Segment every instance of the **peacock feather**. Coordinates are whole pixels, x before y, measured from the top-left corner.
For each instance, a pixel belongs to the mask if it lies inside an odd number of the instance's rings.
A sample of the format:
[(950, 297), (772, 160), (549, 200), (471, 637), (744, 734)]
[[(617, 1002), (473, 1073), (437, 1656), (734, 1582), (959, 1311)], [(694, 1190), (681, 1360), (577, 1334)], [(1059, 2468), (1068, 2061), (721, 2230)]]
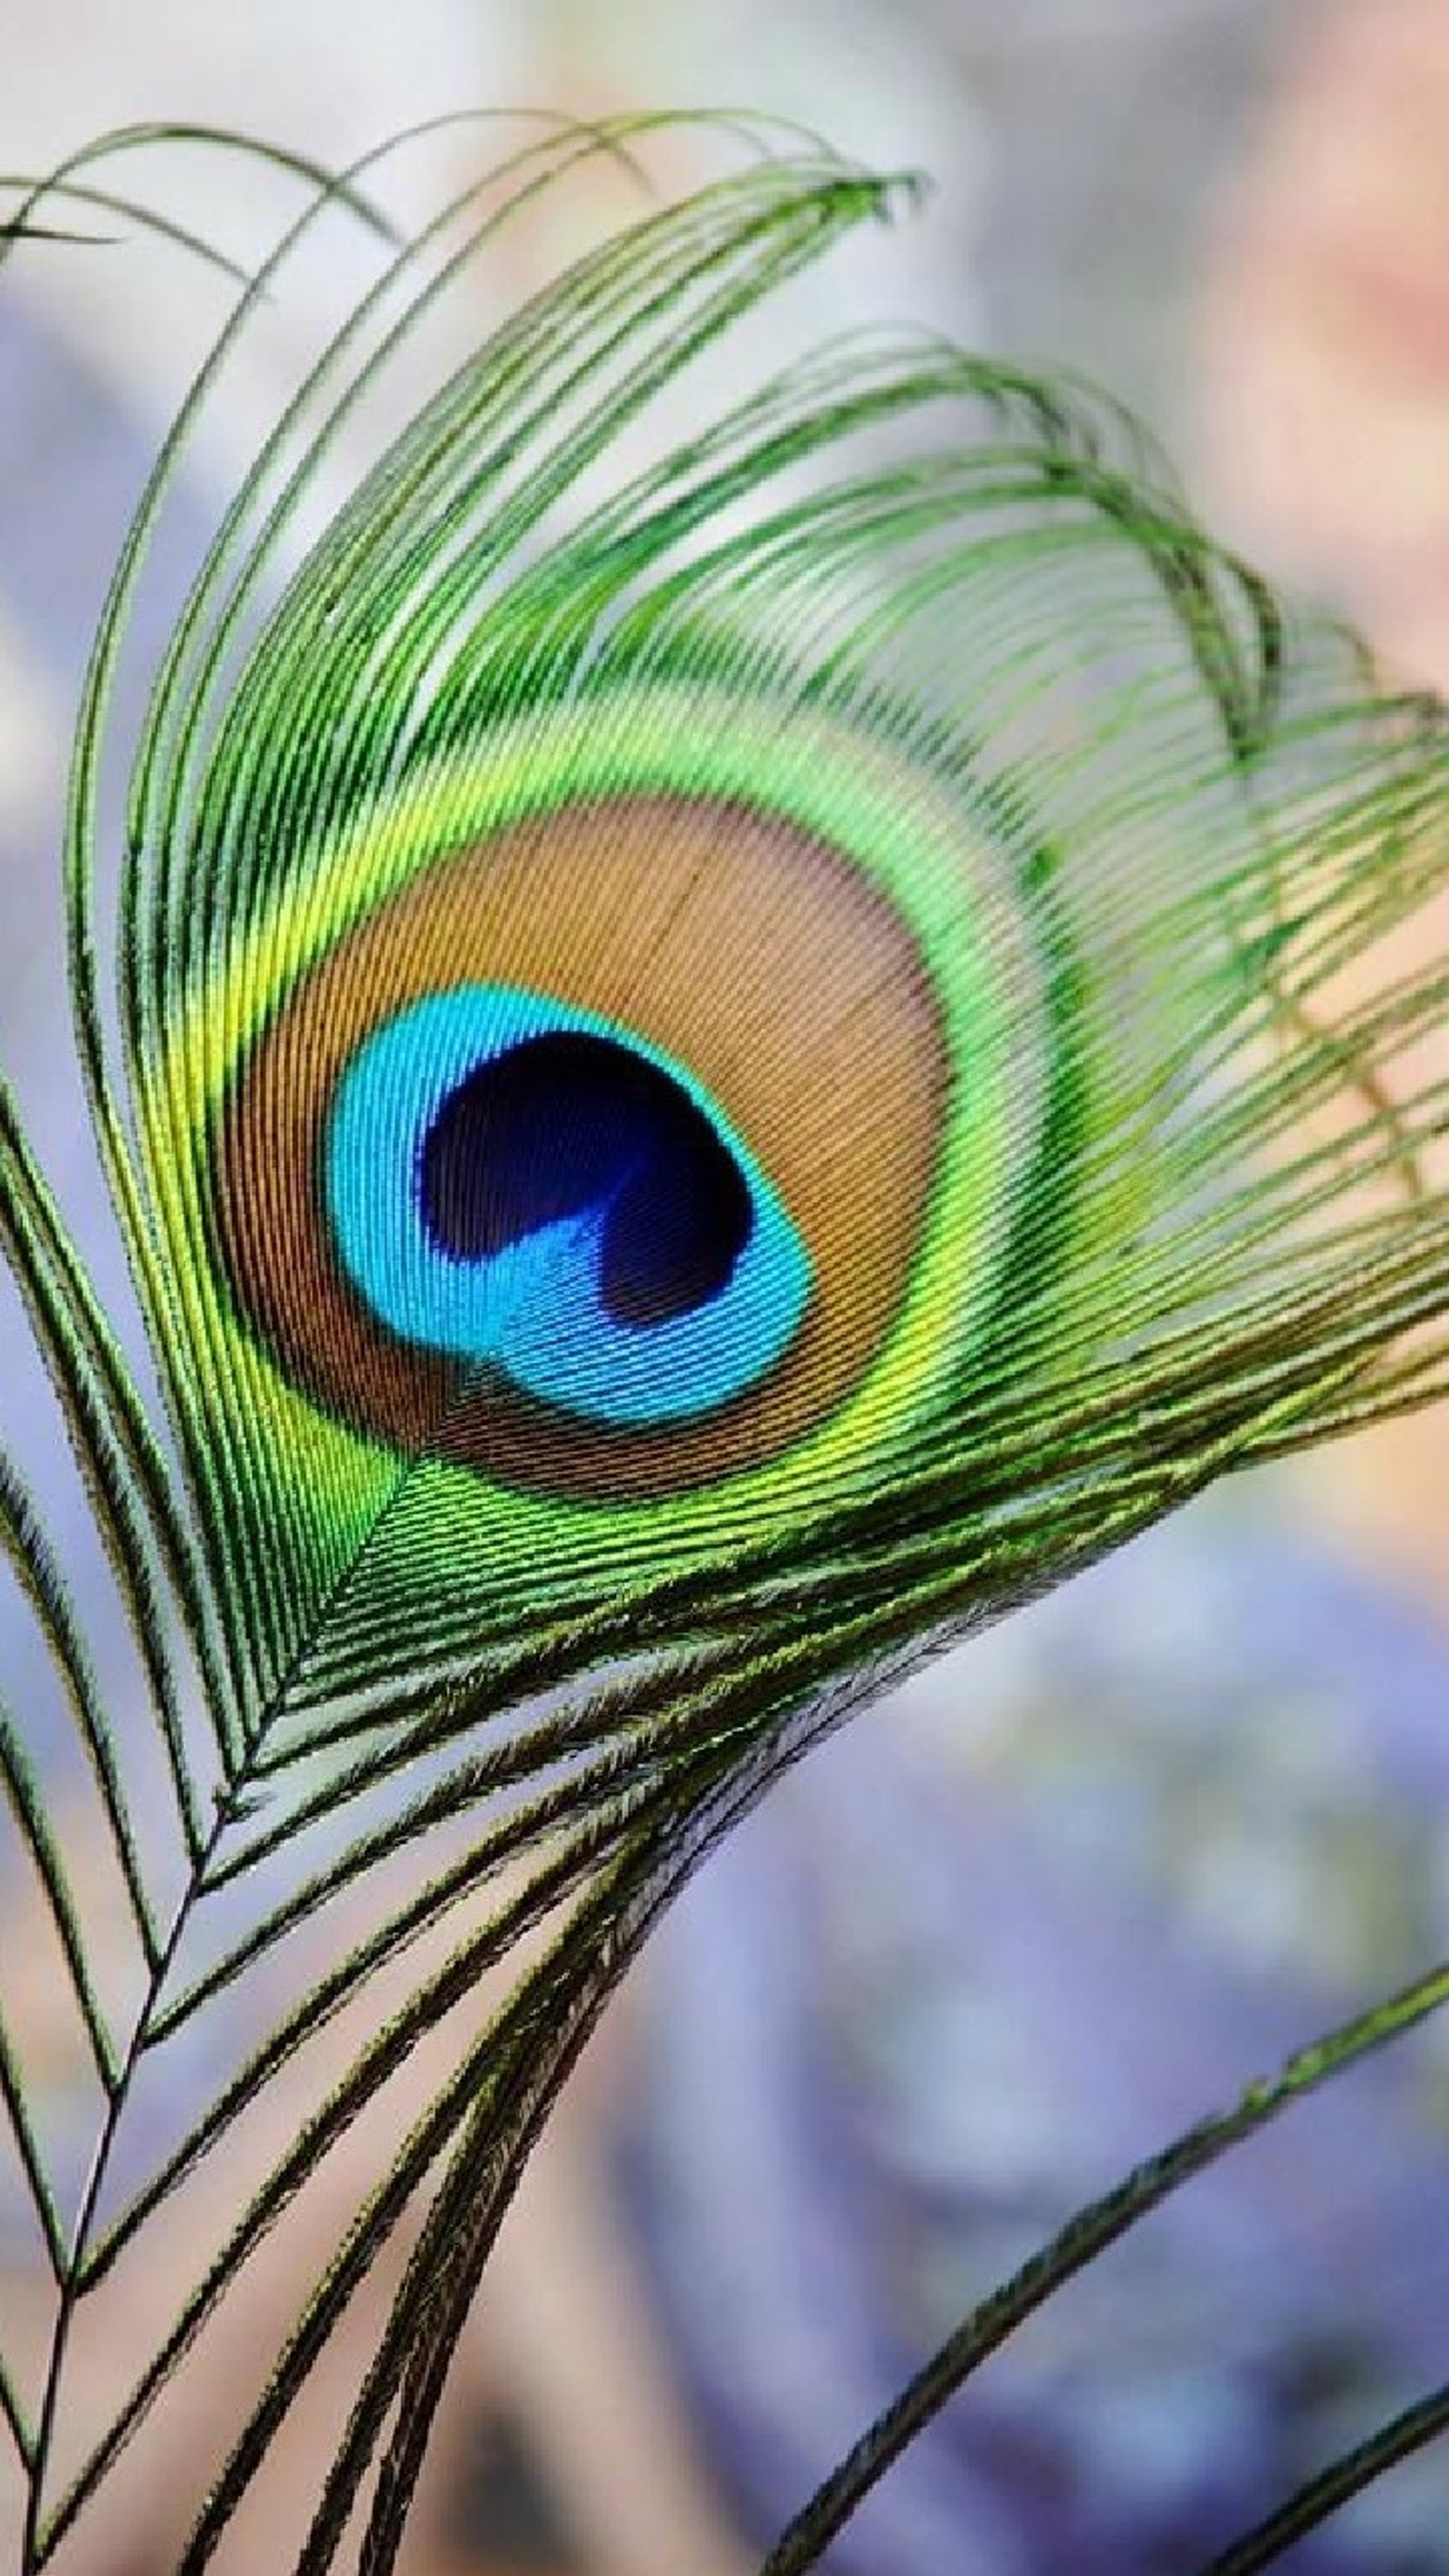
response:
[[(84, 260), (90, 235), (148, 229), (170, 257), (207, 256), (234, 301), (159, 450), (103, 603), (75, 730), (63, 858), (74, 1045), (144, 1342), (101, 1296), (9, 1091), (0, 1105), (0, 1235), (131, 1631), (135, 1680), (120, 1701), (99, 1682), (74, 1589), (18, 1468), (0, 1483), (0, 1533), (86, 1764), (97, 1851), (79, 1868), (18, 1719), (0, 1737), (12, 1821), (57, 1937), (94, 2112), (90, 2162), (58, 2170), (21, 2042), (0, 2022), (0, 2079), (50, 2305), (29, 2347), (0, 2327), (0, 2394), (23, 2502), (8, 2568), (63, 2568), (271, 2232), (373, 2112), (387, 2148), (187, 2497), (177, 2576), (244, 2546), (251, 2490), (383, 2250), (406, 2247), (329, 2458), (292, 2510), (298, 2575), (391, 2567), (447, 2363), (525, 2158), (603, 2004), (685, 1874), (785, 1763), (924, 1654), (1011, 1609), (1191, 1497), (1215, 1476), (1430, 1398), (1444, 1380), (1449, 1214), (1436, 1156), (1447, 1088), (1424, 1057), (1449, 981), (1415, 919), (1449, 867), (1443, 711), (1381, 692), (1349, 638), (1303, 622), (1199, 529), (1149, 443), (1104, 400), (902, 329), (829, 342), (783, 365), (752, 341), (759, 308), (915, 193), (785, 128), (638, 118), (596, 131), (538, 119), (503, 166), (446, 188), (403, 230), (378, 203), (417, 136), (337, 179), (224, 137), (171, 130), (111, 137), (14, 202), (0, 256)], [(191, 447), (295, 274), (335, 231), (366, 261), (175, 588), (160, 645), (137, 642)], [(199, 2175), (235, 2151), (244, 2175), (132, 2378), (77, 2432), (71, 2393), (88, 2317), (144, 2275)], [(243, 151), (296, 197), (260, 265), (218, 249), (153, 196), (195, 157)], [(578, 185), (613, 191), (593, 239), (459, 356), (436, 343), (504, 241), (540, 238)], [(688, 194), (654, 195), (637, 164), (687, 139), (722, 168)], [(200, 2036), (239, 1992), (255, 2018), (246, 2046), (216, 2065)], [(182, 2051), (189, 2086), (160, 2139), (138, 2108)], [(306, 2117), (265, 2122), (315, 2060)]]

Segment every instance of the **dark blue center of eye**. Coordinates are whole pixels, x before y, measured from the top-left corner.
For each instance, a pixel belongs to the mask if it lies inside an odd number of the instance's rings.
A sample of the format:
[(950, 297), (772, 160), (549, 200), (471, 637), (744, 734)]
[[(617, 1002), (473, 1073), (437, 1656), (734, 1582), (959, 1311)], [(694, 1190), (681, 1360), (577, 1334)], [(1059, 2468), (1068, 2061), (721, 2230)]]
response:
[(575, 1030), (530, 1036), (476, 1066), (443, 1100), (421, 1144), (420, 1201), (424, 1226), (437, 1249), (459, 1262), (485, 1261), (554, 1223), (593, 1211), (601, 1216), (599, 1295), (612, 1321), (636, 1327), (668, 1322), (708, 1304), (728, 1286), (754, 1223), (751, 1192), (735, 1160), (696, 1103), (660, 1066), (606, 1038)]

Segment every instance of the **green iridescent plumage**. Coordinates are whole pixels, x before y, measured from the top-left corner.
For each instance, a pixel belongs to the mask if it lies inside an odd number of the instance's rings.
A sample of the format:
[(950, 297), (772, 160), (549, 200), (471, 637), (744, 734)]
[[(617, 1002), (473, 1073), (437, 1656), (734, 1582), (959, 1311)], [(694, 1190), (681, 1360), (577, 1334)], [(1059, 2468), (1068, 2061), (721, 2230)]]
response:
[[(556, 1942), (421, 2110), (220, 2469), (183, 2566), (206, 2563), (353, 2286), (410, 2193), (433, 2190), (397, 2305), (296, 2563), (324, 2569), (381, 2444), (368, 2568), (388, 2566), (439, 2373), (530, 2139), (623, 1964), (692, 1861), (788, 1755), (921, 1652), (1023, 1600), (1234, 1467), (1426, 1396), (1441, 1375), (1449, 1229), (1433, 1158), (1443, 1087), (1399, 1078), (1443, 1010), (1444, 967), (1374, 973), (1376, 947), (1444, 876), (1445, 739), (1437, 709), (1379, 698), (1343, 638), (1290, 628), (1266, 589), (1197, 530), (1160, 466), (1107, 405), (907, 333), (834, 344), (688, 418), (689, 365), (902, 189), (773, 130), (736, 134), (734, 167), (680, 204), (643, 206), (449, 369), (426, 355), (426, 330), (484, 253), (572, 171), (643, 146), (648, 120), (598, 136), (554, 129), (394, 247), (278, 418), (192, 575), (134, 732), (117, 718), (134, 606), (194, 422), (319, 223), (364, 212), (375, 169), (311, 200), (240, 301), (163, 451), (105, 607), (78, 727), (67, 845), (75, 1022), (101, 1147), (168, 1414), (153, 1426), (8, 1107), (0, 1195), (5, 1239), (118, 1561), (168, 1759), (184, 1870), (155, 1879), (112, 1797), (149, 2001), (105, 2090), (351, 1890), (381, 1888), (367, 1936), (330, 1956), (121, 2211), (57, 2213), (55, 2261), (75, 2291), (138, 2243), (168, 2195), (375, 1972), (500, 1878), (496, 1907), (356, 2055), (180, 2305), (178, 2326), (69, 2487), (33, 2515), (27, 2571), (98, 2495), (111, 2459), (285, 2201), (483, 1967), (546, 1919)], [(392, 396), (408, 415), (300, 549), (292, 543), (359, 414)], [(68, 1628), (41, 1539), (11, 1514), (6, 1538), (62, 1660)], [(755, 1246), (761, 1279), (743, 1359), (721, 1324)], [(106, 771), (126, 776), (126, 848), (114, 870), (103, 818)], [(78, 1673), (73, 1692), (106, 1770), (112, 1738)]]

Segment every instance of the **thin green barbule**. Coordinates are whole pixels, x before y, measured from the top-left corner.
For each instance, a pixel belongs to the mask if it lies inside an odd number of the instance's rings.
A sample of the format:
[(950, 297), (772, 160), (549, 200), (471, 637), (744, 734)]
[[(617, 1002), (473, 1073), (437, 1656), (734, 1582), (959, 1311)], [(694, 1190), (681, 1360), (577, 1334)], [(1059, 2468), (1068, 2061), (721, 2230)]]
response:
[[(1449, 875), (1443, 710), (1381, 693), (1350, 638), (1290, 619), (1264, 583), (1201, 532), (1145, 440), (1102, 399), (907, 332), (842, 339), (678, 425), (689, 370), (853, 229), (913, 194), (783, 127), (641, 117), (595, 130), (542, 120), (512, 159), (397, 236), (371, 203), (396, 145), (339, 179), (226, 137), (159, 127), (108, 139), (17, 200), (0, 253), (78, 222), (145, 226), (235, 276), (240, 265), (107, 177), (148, 151), (252, 151), (303, 189), (300, 211), (250, 278), (163, 446), (104, 604), (77, 725), (64, 853), (76, 1047), (165, 1414), (154, 1420), (7, 1093), (0, 1109), (0, 1234), (123, 1597), (161, 1753), (167, 1813), (140, 1831), (127, 1759), (40, 1518), (6, 1470), (0, 1535), (71, 1708), (120, 1870), (138, 1983), (118, 2025), (45, 1799), (13, 1720), (0, 1717), (2, 1783), (57, 1925), (102, 2105), (89, 2180), (65, 2203), (27, 2113), (24, 2065), (0, 2021), (0, 2076), (58, 2293), (34, 2398), (0, 2342), (0, 2400), (29, 2490), (23, 2576), (50, 2565), (271, 2226), (478, 1979), (519, 1958), (513, 1985), (403, 2128), (198, 2504), (177, 2576), (210, 2563), (369, 2264), (407, 2219), (414, 2232), (393, 2306), (293, 2563), (322, 2576), (362, 2512), (361, 2566), (392, 2567), (442, 2374), (525, 2157), (601, 2008), (674, 1889), (781, 1766), (924, 1654), (1030, 1598), (1231, 1470), (1430, 1398), (1445, 1382), (1449, 1209), (1435, 1159), (1449, 1092), (1413, 1052), (1443, 1022), (1449, 959), (1398, 963), (1391, 938)], [(386, 1968), (416, 1975), (246, 2195), (131, 2387), (62, 2476), (67, 2354), (92, 2299), (196, 2172)], [(136, 606), (190, 439), (321, 224), (344, 218), (375, 241), (375, 281), (326, 336), (199, 556), (133, 726), (117, 715)], [(496, 242), (594, 165), (618, 178), (670, 126), (733, 151), (722, 177), (631, 214), (428, 385), (409, 372)], [(319, 1945), (289, 2003), (112, 2208), (111, 2165), (137, 2080), (166, 2043), (303, 1933)], [(372, 399), (405, 387), (407, 415), (319, 530), (304, 525)], [(329, 1906), (374, 1889), (376, 1920), (326, 1954)], [(106, 777), (125, 776), (125, 833), (113, 868)]]

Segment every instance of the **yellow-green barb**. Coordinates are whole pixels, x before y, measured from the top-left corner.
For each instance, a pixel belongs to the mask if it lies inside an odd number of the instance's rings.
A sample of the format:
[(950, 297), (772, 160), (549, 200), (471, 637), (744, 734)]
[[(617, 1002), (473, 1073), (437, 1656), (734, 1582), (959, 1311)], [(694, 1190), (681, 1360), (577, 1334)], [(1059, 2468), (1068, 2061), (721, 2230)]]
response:
[[(688, 1867), (786, 1759), (918, 1654), (1016, 1605), (1235, 1467), (1428, 1397), (1444, 1371), (1449, 1215), (1432, 1157), (1449, 1087), (1413, 1069), (1449, 984), (1442, 958), (1380, 949), (1449, 868), (1443, 712), (1378, 694), (1349, 639), (1289, 622), (1266, 586), (1204, 535), (1133, 427), (1098, 398), (904, 331), (827, 344), (680, 426), (688, 370), (765, 298), (908, 193), (794, 132), (736, 121), (725, 175), (676, 203), (650, 199), (440, 376), (424, 330), (494, 240), (591, 159), (628, 163), (658, 119), (590, 131), (540, 122), (514, 159), (399, 239), (371, 211), (388, 155), (334, 183), (291, 163), (302, 207), (236, 306), (162, 450), (104, 605), (77, 730), (65, 844), (76, 1043), (166, 1414), (153, 1422), (7, 1098), (0, 1135), (0, 1228), (118, 1569), (166, 1756), (175, 1850), (159, 1860), (42, 1529), (9, 1485), (0, 1522), (101, 1782), (145, 2004), (120, 2021), (98, 2005), (81, 1929), (68, 1946), (105, 2107), (99, 2164), (72, 2206), (31, 2158), (61, 2308), (39, 2406), (0, 2368), (33, 2499), (22, 2566), (38, 2576), (271, 2219), (472, 1979), (542, 1920), (554, 1939), (421, 2109), (198, 2506), (185, 2576), (207, 2564), (353, 2287), (410, 2196), (425, 2193), (418, 2240), (346, 2437), (299, 2524), (297, 2570), (321, 2576), (379, 2452), (363, 2565), (390, 2568), (441, 2371), (526, 2152), (604, 1998)], [(73, 2320), (187, 2175), (384, 1962), (416, 1957), (416, 1984), (247, 2202), (113, 2422), (62, 2486), (52, 2464)], [(280, 413), (200, 560), (134, 727), (117, 716), (135, 601), (192, 430), (320, 224), (373, 226), (377, 278)], [(110, 2146), (147, 2057), (351, 1891), (377, 1886), (376, 1920), (352, 1949), (307, 1950), (303, 1989), (144, 2181), (110, 2204)], [(239, 148), (176, 134), (111, 138), (13, 206), (11, 236), (135, 224), (115, 168), (145, 148)], [(359, 413), (389, 394), (409, 416), (297, 559), (292, 538)], [(446, 1959), (412, 1945), (498, 1877), (497, 1903)], [(44, 1815), (15, 1756), (11, 1799), (47, 1875)], [(102, 792), (123, 771), (128, 827), (118, 856)]]

